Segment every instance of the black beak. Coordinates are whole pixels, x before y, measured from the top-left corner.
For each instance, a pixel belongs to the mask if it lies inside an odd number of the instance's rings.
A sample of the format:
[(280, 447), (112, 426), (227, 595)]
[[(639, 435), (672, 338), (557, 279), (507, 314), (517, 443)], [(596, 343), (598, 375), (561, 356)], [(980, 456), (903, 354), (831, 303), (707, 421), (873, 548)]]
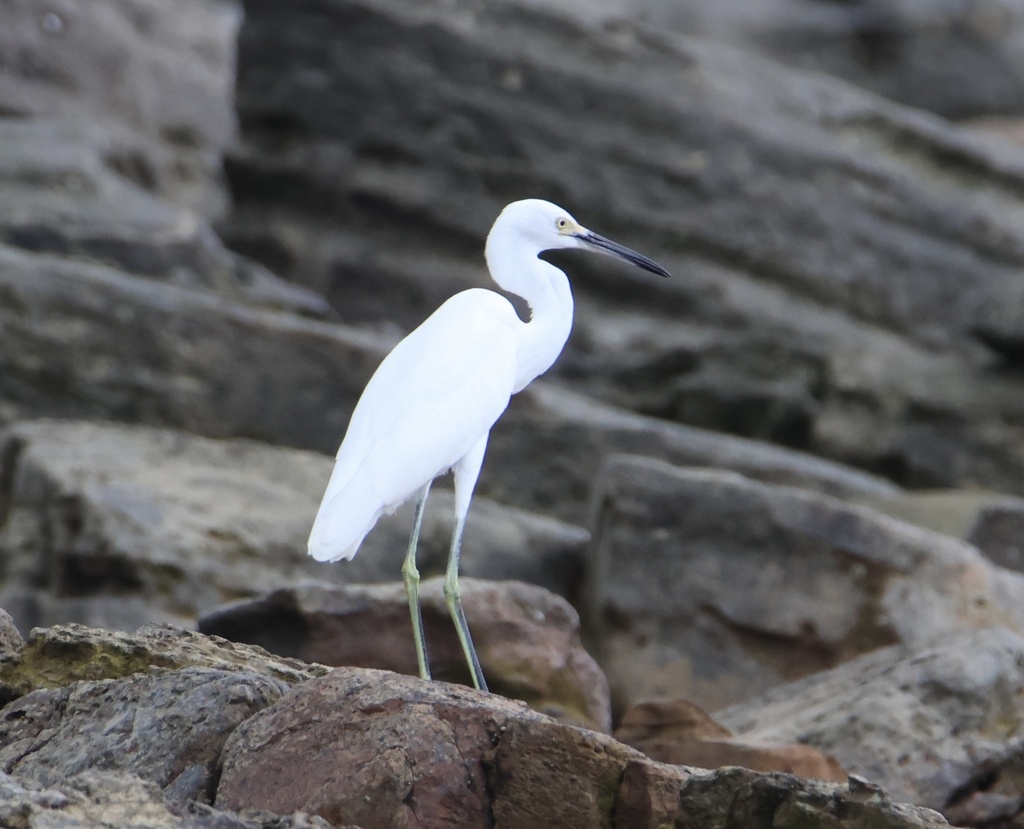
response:
[(595, 251), (623, 259), (649, 272), (668, 278), (670, 274), (666, 269), (650, 259), (626, 247), (588, 230), (584, 230), (575, 236)]

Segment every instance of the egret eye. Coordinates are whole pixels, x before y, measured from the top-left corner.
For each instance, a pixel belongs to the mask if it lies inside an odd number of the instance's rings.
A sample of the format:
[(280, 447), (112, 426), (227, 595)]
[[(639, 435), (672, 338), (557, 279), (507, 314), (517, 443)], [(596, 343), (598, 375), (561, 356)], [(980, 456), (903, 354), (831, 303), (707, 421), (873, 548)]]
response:
[(558, 230), (563, 231), (568, 227), (568, 221), (564, 218), (558, 218), (556, 221), (556, 226)]

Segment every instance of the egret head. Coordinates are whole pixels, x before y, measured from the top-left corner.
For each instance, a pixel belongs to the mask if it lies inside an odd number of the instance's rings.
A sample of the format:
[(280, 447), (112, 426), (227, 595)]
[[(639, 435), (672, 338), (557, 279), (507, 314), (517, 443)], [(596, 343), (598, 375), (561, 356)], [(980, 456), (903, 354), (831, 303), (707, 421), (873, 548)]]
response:
[(552, 203), (537, 199), (528, 199), (507, 204), (496, 221), (490, 234), (512, 239), (539, 252), (563, 248), (581, 248), (623, 259), (643, 269), (665, 277), (670, 275), (668, 271), (650, 259), (626, 247), (597, 234), (579, 224), (569, 212)]

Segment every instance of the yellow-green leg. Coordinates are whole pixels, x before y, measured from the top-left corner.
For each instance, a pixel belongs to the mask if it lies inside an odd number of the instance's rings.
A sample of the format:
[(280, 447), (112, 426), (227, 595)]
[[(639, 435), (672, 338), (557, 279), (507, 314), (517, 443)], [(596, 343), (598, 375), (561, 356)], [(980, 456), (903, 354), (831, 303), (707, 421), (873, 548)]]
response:
[(456, 519), (443, 589), (447, 607), (455, 625), (463, 651), (471, 672), (473, 682), (476, 688), (483, 691), (488, 690), (461, 603), (458, 575), (462, 536), (471, 498), (485, 453), (488, 436), (485, 434), (465, 457), (454, 467), (455, 507)]
[(431, 679), (426, 649), (422, 616), (419, 598), (420, 575), (416, 565), (416, 553), (427, 496), (430, 488), (430, 481), (420, 491), (416, 502), (414, 522), (407, 553), (402, 569), (403, 578), (407, 594), (412, 622), (414, 639), (420, 676), (425, 680)]

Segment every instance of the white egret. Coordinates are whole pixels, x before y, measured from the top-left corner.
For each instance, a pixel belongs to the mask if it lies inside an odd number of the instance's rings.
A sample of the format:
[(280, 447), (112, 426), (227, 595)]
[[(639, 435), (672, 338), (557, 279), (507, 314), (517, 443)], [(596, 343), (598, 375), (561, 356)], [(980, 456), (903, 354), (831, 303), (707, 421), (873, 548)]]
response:
[(537, 256), (543, 251), (560, 248), (582, 248), (619, 257), (648, 271), (667, 277), (670, 273), (650, 259), (582, 227), (567, 211), (546, 201), (532, 199), (510, 203), (500, 214), (487, 237), (485, 257), (491, 276), (500, 287), (525, 299), (531, 310), (529, 322), (522, 321), (511, 303), (497, 292), (479, 288), (462, 291), (445, 302), (388, 354), (368, 383), (355, 408), (309, 538), (309, 554), (319, 561), (350, 560), (378, 519), (414, 496), (416, 500), (413, 528), (402, 572), (408, 596), (420, 676), (430, 679), (418, 594), (419, 578), (415, 557), (427, 495), (433, 479), (453, 469), (455, 496), (455, 523), (444, 585), (445, 602), (452, 617), (476, 687), (487, 689), (461, 605), (458, 578), (461, 539), (471, 498), (481, 467), (490, 430), (512, 397), (553, 364), (569, 336), (573, 318), (573, 297), (565, 273)]

